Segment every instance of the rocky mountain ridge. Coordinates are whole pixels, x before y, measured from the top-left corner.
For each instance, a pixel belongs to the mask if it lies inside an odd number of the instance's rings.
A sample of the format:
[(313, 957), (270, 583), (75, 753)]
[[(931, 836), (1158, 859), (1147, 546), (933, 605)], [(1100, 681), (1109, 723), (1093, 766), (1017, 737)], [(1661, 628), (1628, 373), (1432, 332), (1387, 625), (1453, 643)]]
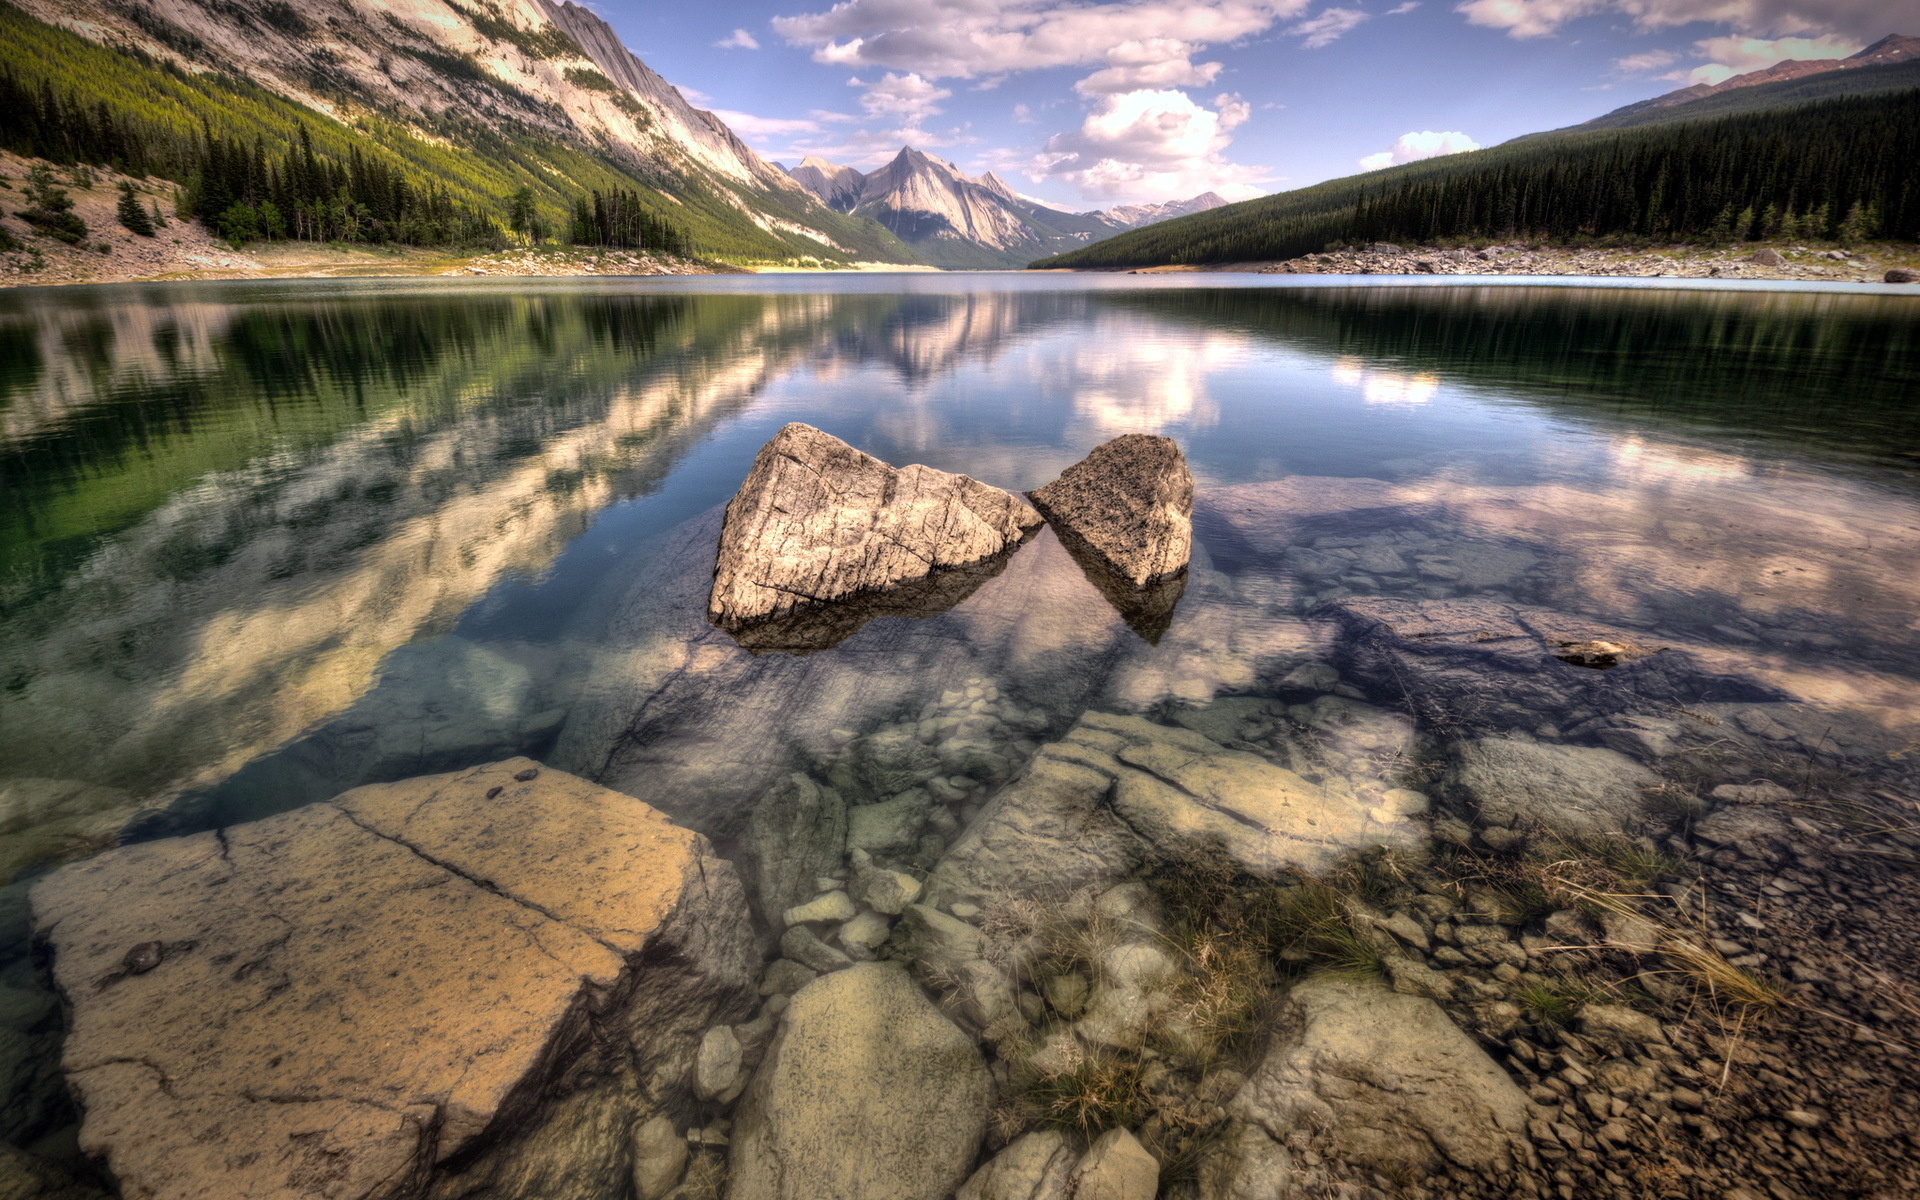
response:
[(1731, 77), (1717, 84), (1697, 84), (1613, 110), (1589, 124), (1651, 109), (1674, 107), (1743, 88), (1790, 81), (1831, 72), (1896, 64), (1920, 59), (1920, 37), (1891, 34), (1851, 56), (1840, 59), (1787, 60)]
[(1184, 201), (1124, 206), (1076, 214), (1021, 195), (991, 172), (977, 178), (966, 175), (957, 165), (905, 146), (893, 160), (869, 173), (810, 155), (787, 173), (792, 179), (836, 211), (873, 218), (939, 266), (1022, 266), (1037, 253), (1058, 253), (1125, 230), (1225, 205), (1226, 201), (1211, 191)]
[(359, 130), (402, 130), (420, 141), (468, 152), (530, 181), (544, 200), (562, 206), (591, 187), (639, 185), (658, 194), (662, 211), (701, 217), (755, 248), (744, 256), (912, 259), (912, 254), (878, 229), (842, 218), (753, 151), (713, 114), (691, 106), (680, 92), (633, 54), (598, 15), (567, 0), (402, 0), (378, 5), (357, 0), (280, 0), (254, 7), (200, 0), (25, 0), (23, 13), (96, 44), (133, 53), (191, 75), (214, 74), (250, 83), (324, 118)]

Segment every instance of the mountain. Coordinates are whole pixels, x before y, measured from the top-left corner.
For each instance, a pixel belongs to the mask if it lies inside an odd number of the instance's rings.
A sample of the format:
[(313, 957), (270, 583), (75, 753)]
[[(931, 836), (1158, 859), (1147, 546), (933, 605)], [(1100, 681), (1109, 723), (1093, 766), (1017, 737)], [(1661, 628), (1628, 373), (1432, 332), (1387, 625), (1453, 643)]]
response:
[(835, 211), (874, 219), (935, 265), (960, 268), (1020, 267), (1038, 254), (1055, 253), (1093, 242), (1124, 230), (1227, 203), (1213, 192), (1186, 201), (1121, 207), (1106, 211), (1077, 213), (1020, 194), (991, 172), (977, 178), (965, 175), (956, 165), (905, 146), (893, 160), (869, 173), (810, 156), (787, 173)]
[(99, 103), (161, 144), (206, 125), (215, 133), (279, 148), (303, 130), (325, 157), (338, 149), (377, 155), (416, 187), (443, 189), (452, 199), (498, 211), (516, 188), (529, 187), (549, 229), (563, 224), (576, 197), (593, 189), (630, 189), (644, 208), (680, 227), (702, 252), (742, 260), (914, 260), (914, 254), (878, 226), (837, 213), (751, 150), (713, 114), (698, 109), (626, 48), (598, 15), (565, 0), (31, 0), (0, 6), (7, 41), (6, 72), (27, 90), (45, 84), (89, 110)]
[(1210, 190), (1188, 200), (1151, 204), (1116, 206), (1100, 214), (1124, 228), (1136, 228), (1187, 215), (1226, 206), (1229, 202)]
[[(1379, 242), (1442, 243), (1622, 238), (1658, 241), (1920, 241), (1920, 77), (1898, 91), (1874, 85), (1858, 94), (1616, 129), (1578, 128), (1520, 138), (1485, 150), (1406, 164), (1169, 220), (1032, 264), (1038, 268), (1110, 268), (1283, 260), (1342, 246)], [(1770, 84), (1671, 107), (1682, 114), (1738, 96), (1841, 79), (1873, 82), (1884, 73), (1920, 72), (1911, 61)]]
[(1586, 123), (1583, 127), (1618, 127), (1617, 119), (1638, 113), (1688, 104), (1741, 89), (1788, 82), (1832, 72), (1893, 65), (1920, 59), (1920, 38), (1895, 34), (1886, 37), (1845, 59), (1788, 60), (1735, 76), (1713, 85), (1702, 84), (1676, 90), (1651, 99), (1622, 107)]

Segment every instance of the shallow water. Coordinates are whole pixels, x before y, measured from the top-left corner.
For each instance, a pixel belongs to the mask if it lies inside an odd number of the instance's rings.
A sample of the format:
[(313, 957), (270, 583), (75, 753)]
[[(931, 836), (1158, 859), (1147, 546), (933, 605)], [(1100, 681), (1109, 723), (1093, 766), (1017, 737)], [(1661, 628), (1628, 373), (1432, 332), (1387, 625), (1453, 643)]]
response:
[[(460, 286), (386, 282), (81, 289), (0, 295), (0, 760), (9, 984), (24, 988), (22, 885), (46, 865), (115, 843), (248, 821), (367, 783), (526, 754), (631, 791), (733, 847), (752, 799), (794, 764), (825, 773), (851, 738), (985, 698), (1003, 708), (987, 788), (1088, 708), (1167, 715), (1235, 695), (1311, 699), (1300, 668), (1341, 659), (1343, 632), (1325, 606), (1355, 597), (1517, 602), (1685, 647), (1725, 682), (1675, 704), (1768, 703), (1812, 752), (1886, 765), (1920, 734), (1920, 300), (1863, 289), (1264, 285), (1266, 280), (937, 276)], [(751, 657), (700, 619), (717, 518), (761, 443), (788, 421), (810, 422), (891, 463), (921, 462), (1015, 490), (1039, 487), (1104, 439), (1134, 431), (1176, 438), (1198, 481), (1195, 571), (1165, 638), (1148, 645), (1111, 611), (1047, 534), (951, 612), (919, 622), (883, 618), (821, 655)], [(1335, 766), (1360, 787), (1386, 787), (1396, 725)], [(1, 1137), (33, 1139), (57, 1120), (15, 1104)], [(1393, 711), (1407, 698), (1359, 678), (1344, 694)]]

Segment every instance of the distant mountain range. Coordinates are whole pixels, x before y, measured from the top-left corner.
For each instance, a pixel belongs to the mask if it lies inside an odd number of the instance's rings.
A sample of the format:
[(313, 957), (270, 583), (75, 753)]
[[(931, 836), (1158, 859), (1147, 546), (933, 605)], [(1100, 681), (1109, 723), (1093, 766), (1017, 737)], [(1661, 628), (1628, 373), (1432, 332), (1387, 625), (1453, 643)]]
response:
[(874, 219), (935, 266), (963, 268), (1018, 267), (1039, 256), (1072, 249), (1131, 228), (1226, 205), (1227, 201), (1211, 191), (1185, 201), (1118, 207), (1101, 211), (1075, 213), (1020, 194), (991, 172), (970, 178), (954, 164), (905, 146), (893, 160), (869, 173), (809, 156), (787, 174), (835, 211)]

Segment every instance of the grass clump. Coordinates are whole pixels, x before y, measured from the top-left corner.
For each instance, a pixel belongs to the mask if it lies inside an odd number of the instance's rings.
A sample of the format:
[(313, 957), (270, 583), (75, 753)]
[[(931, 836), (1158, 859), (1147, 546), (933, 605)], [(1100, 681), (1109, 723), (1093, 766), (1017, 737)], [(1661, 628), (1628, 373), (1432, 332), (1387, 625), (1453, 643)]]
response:
[(1039, 1075), (1026, 1090), (1041, 1125), (1075, 1133), (1088, 1140), (1107, 1128), (1137, 1128), (1156, 1108), (1144, 1084), (1145, 1067), (1139, 1056), (1107, 1052), (1081, 1054), (1070, 1068), (1057, 1073)]

